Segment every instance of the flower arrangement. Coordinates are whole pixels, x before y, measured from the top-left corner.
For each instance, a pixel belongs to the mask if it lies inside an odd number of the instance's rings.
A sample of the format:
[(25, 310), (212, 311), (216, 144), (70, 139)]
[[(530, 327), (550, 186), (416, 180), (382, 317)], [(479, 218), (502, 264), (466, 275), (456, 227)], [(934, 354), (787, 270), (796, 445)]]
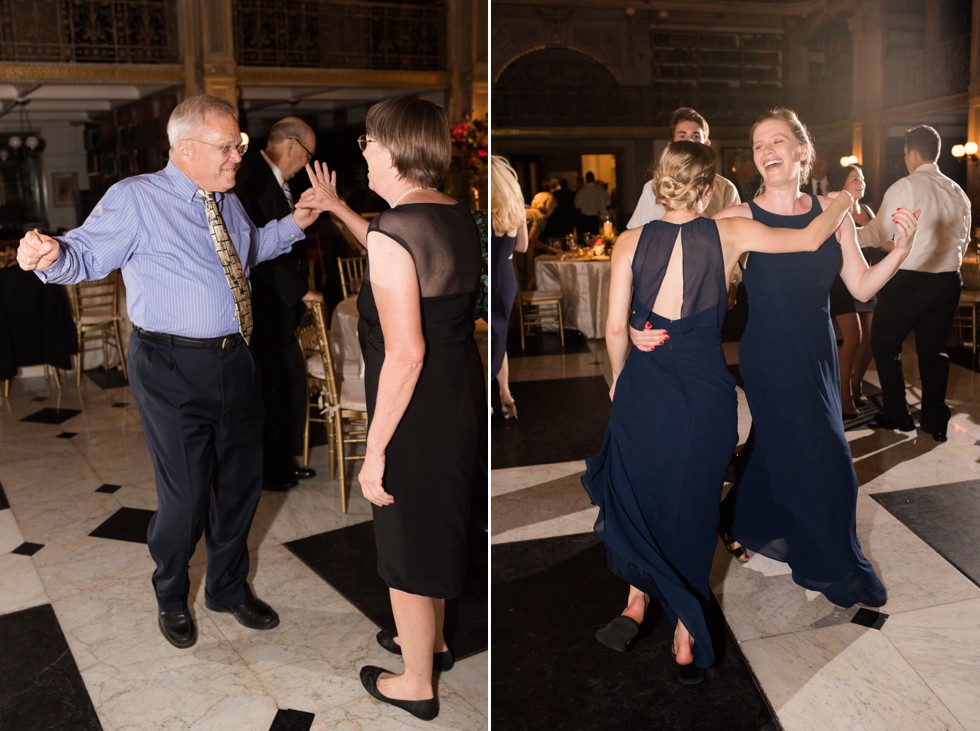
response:
[(593, 256), (603, 256), (611, 253), (615, 239), (614, 237), (599, 234), (590, 240)]
[(463, 121), (452, 126), (451, 131), (453, 150), (453, 155), (459, 166), (471, 175), (480, 175), (486, 172), (488, 157), (487, 120), (473, 117), (468, 111), (464, 116)]

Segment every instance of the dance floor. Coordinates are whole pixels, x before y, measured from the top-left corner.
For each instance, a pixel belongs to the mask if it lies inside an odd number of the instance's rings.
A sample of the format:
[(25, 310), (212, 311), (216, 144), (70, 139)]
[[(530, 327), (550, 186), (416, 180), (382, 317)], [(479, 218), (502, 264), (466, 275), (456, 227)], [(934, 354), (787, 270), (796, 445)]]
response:
[[(602, 552), (590, 535), (596, 512), (579, 484), (584, 458), (598, 449), (609, 409), (593, 397), (610, 373), (602, 341), (589, 341), (589, 352), (561, 352), (556, 335), (534, 335), (525, 356), (513, 338), (510, 347), (511, 381), (519, 412), (518, 421), (492, 420), (492, 438), (493, 719), (510, 718), (508, 707), (516, 703), (524, 713), (511, 728), (618, 729), (632, 721), (650, 729), (747, 729), (901, 731), (980, 728), (980, 567), (977, 562), (980, 530), (980, 374), (965, 367), (963, 353), (954, 353), (948, 399), (954, 410), (947, 442), (941, 445), (925, 434), (871, 430), (867, 410), (846, 425), (860, 486), (857, 508), (858, 536), (888, 591), (888, 603), (878, 611), (839, 608), (794, 584), (785, 565), (757, 556), (740, 566), (719, 546), (710, 583), (731, 638), (723, 660), (700, 687), (680, 688), (667, 651), (671, 631), (661, 615), (649, 618), (635, 644), (626, 654), (613, 653), (592, 639), (593, 631), (620, 610), (627, 590), (602, 570)], [(920, 396), (914, 352), (907, 348), (904, 361), (911, 405), (916, 406)], [(752, 421), (743, 393), (739, 390), (739, 432), (744, 442)], [(725, 343), (726, 359), (737, 367), (737, 343)], [(877, 393), (874, 367), (867, 375), (867, 394)], [(532, 604), (549, 619), (535, 622), (530, 615)], [(500, 615), (505, 610), (527, 627)]]
[[(281, 625), (261, 633), (241, 627), (230, 615), (209, 612), (203, 605), (204, 545), (200, 544), (191, 565), (191, 595), (200, 638), (192, 649), (176, 650), (160, 636), (150, 578), (154, 566), (145, 546), (146, 526), (156, 502), (153, 474), (138, 415), (130, 391), (118, 374), (87, 374), (78, 390), (71, 372), (60, 391), (42, 377), (19, 378), (12, 382), (10, 399), (0, 401), (0, 727), (14, 731), (97, 729), (235, 731), (416, 728), (423, 724), (402, 711), (369, 698), (358, 679), (359, 668), (368, 663), (400, 671), (403, 663), (375, 643), (386, 592), (377, 576), (369, 521), (370, 507), (354, 485), (347, 515), (340, 513), (337, 480), (326, 480), (326, 448), (314, 448), (312, 463), (320, 475), (285, 493), (263, 493), (249, 540), (252, 588), (281, 614)], [(470, 562), (476, 597), (446, 608), (461, 633), (462, 660), (437, 679), (441, 713), (427, 728), (487, 729), (486, 558), (475, 551)], [(327, 546), (346, 546), (345, 552), (323, 559)], [(330, 575), (330, 559), (343, 563)]]

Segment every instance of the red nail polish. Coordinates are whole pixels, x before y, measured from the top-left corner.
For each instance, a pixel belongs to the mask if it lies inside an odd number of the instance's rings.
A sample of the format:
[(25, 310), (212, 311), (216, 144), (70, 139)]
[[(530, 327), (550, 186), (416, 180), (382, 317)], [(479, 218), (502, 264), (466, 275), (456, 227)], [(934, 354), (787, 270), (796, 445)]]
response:
[(647, 322), (644, 327), (644, 329), (650, 329), (652, 328), (652, 324), (648, 322)]

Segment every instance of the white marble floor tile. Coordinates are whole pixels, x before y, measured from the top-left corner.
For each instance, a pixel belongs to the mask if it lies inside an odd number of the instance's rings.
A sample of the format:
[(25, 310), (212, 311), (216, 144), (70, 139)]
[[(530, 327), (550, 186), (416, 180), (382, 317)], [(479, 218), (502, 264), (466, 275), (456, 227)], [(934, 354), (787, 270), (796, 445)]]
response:
[(980, 654), (976, 651), (980, 644), (980, 599), (973, 600), (898, 614), (889, 618), (882, 631), (906, 660), (966, 729), (980, 729), (980, 708), (977, 691), (980, 686)]
[(850, 624), (845, 624), (743, 642), (740, 646), (786, 731), (855, 731), (921, 731), (965, 729), (909, 662), (881, 632)]
[(585, 466), (584, 459), (568, 462), (537, 465), (493, 470), (491, 474), (491, 493), (493, 498), (512, 492), (553, 480), (571, 475), (584, 473)]
[(31, 558), (23, 555), (0, 552), (0, 615), (46, 604), (49, 600)]

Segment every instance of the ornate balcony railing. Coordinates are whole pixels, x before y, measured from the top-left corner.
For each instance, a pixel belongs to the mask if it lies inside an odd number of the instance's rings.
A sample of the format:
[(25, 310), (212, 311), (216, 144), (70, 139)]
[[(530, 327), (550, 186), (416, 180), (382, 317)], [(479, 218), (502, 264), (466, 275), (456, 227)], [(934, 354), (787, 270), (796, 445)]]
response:
[(901, 106), (948, 96), (966, 91), (969, 85), (970, 49), (970, 36), (966, 35), (947, 42), (901, 56), (889, 57), (885, 67), (885, 103), (887, 107)]
[(8, 63), (45, 62), (172, 64), (179, 62), (176, 3), (172, 0), (0, 0), (0, 60)]
[(234, 0), (236, 60), (242, 66), (345, 68), (372, 70), (444, 70), (447, 66), (446, 38), (447, 20), (447, 2), (440, 0), (425, 2), (384, 2), (333, 0), (301, 0), (290, 2), (270, 2), (266, 0)]
[(695, 87), (686, 86), (677, 88), (622, 87), (608, 90), (547, 90), (517, 87), (497, 88), (492, 93), (492, 128), (532, 128), (667, 126), (672, 111), (681, 106), (692, 106), (710, 120), (712, 127), (749, 126), (764, 109), (783, 102), (784, 92), (777, 89), (744, 89), (733, 92), (706, 92)]

